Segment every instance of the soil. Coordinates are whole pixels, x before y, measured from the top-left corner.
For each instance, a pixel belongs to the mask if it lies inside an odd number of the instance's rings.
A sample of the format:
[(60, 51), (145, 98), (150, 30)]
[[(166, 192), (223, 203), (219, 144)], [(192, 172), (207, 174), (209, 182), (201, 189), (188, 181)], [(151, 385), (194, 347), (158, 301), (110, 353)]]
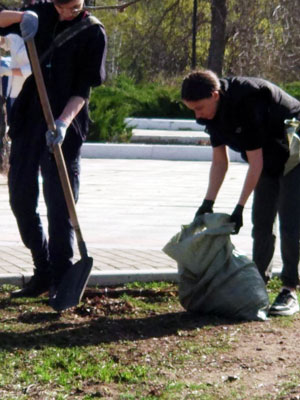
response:
[[(110, 357), (116, 362), (126, 365), (133, 365), (145, 363), (157, 371), (156, 378), (142, 385), (143, 398), (164, 399), (253, 399), (300, 400), (300, 316), (273, 318), (263, 322), (237, 322), (216, 317), (191, 314), (182, 309), (177, 299), (176, 286), (166, 290), (139, 290), (115, 289), (87, 292), (81, 306), (60, 315), (49, 311), (49, 307), (43, 302), (24, 311), (25, 304), (18, 316), (18, 322), (32, 326), (42, 324), (43, 328), (35, 338), (34, 347), (38, 348), (44, 346), (50, 340), (61, 346), (100, 346), (112, 344), (110, 348)], [(87, 385), (82, 389), (84, 394), (90, 393), (99, 394), (97, 398), (120, 399), (119, 386), (112, 383)], [(178, 395), (173, 397), (164, 395), (168, 382), (181, 382), (185, 384)], [(8, 347), (15, 345), (13, 336), (1, 332), (0, 336), (1, 344)], [(18, 338), (18, 346), (25, 348), (32, 346), (32, 336), (24, 335), (23, 339)], [(70, 399), (81, 399), (81, 393), (70, 394)], [(7, 318), (12, 318), (7, 311), (1, 317), (2, 322)], [(197, 385), (198, 394), (193, 395), (192, 385)], [(200, 397), (204, 393), (210, 393), (211, 397)], [(7, 300), (2, 299), (2, 311)]]

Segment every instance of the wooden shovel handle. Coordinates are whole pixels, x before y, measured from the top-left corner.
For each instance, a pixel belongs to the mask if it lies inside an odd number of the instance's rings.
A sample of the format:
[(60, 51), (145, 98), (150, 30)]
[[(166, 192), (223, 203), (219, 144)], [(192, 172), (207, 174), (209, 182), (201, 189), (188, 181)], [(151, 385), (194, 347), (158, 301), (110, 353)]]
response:
[[(60, 144), (54, 146), (53, 152), (55, 159), (67, 206), (72, 225), (75, 231), (80, 252), (85, 251), (85, 246), (82, 246), (83, 239), (80, 228), (75, 206), (74, 198), (64, 158)], [(56, 131), (56, 127), (46, 89), (35, 44), (33, 37), (26, 41), (33, 71), (44, 115), (48, 129), (54, 132)], [(86, 254), (81, 254), (81, 256), (86, 256)]]

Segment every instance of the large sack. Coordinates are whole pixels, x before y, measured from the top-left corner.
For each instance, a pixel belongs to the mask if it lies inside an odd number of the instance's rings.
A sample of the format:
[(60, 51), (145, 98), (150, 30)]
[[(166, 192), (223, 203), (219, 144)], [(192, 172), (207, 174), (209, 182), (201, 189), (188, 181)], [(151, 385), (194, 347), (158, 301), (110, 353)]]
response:
[(262, 279), (255, 264), (244, 255), (240, 254), (235, 248), (230, 239), (230, 234), (233, 228), (233, 224), (229, 222), (229, 215), (225, 214), (216, 213), (212, 214), (204, 214), (188, 226), (183, 226), (181, 231), (172, 238), (163, 249), (166, 254), (177, 261), (179, 277), (179, 298), (182, 305), (186, 310), (207, 314), (211, 314), (238, 319), (251, 320), (265, 320), (269, 304), (268, 296)]

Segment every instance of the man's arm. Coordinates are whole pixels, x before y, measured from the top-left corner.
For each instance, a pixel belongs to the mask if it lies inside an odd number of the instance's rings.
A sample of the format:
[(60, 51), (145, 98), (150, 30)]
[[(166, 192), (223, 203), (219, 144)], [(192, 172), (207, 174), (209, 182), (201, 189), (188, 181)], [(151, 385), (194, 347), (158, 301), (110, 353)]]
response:
[(213, 148), (212, 164), (211, 165), (209, 177), (209, 182), (207, 191), (205, 197), (206, 200), (210, 200), (215, 201), (220, 188), (221, 188), (224, 178), (228, 169), (229, 160), (226, 145), (222, 145)]
[(83, 107), (85, 103), (85, 99), (79, 96), (72, 96), (69, 100), (61, 114), (58, 119), (61, 121), (68, 127)]
[(79, 96), (72, 96), (69, 100), (59, 118), (55, 120), (56, 128), (56, 133), (49, 130), (46, 133), (46, 141), (47, 145), (52, 152), (53, 150), (53, 146), (57, 145), (62, 143), (66, 135), (67, 129), (73, 120), (80, 111), (84, 105), (86, 100)]
[[(22, 38), (26, 41), (34, 37), (38, 29), (38, 15), (34, 12), (29, 10), (23, 11), (25, 12), (19, 11), (2, 10), (0, 13), (0, 21), (1, 35), (11, 33), (21, 34)], [(15, 25), (18, 26), (19, 30), (15, 32), (13, 30), (10, 32), (5, 29), (11, 29), (10, 27)]]
[(16, 23), (20, 23), (22, 20), (23, 16), (23, 12), (6, 10), (4, 10), (0, 12), (0, 27), (3, 28), (4, 28)]
[(201, 206), (198, 209), (195, 215), (195, 219), (199, 216), (206, 213), (213, 213), (213, 205), (222, 184), (228, 168), (229, 161), (228, 156), (227, 149), (225, 145), (221, 145), (213, 148), (212, 162), (209, 175), (209, 179), (208, 188), (204, 199)]
[(234, 228), (231, 234), (238, 234), (240, 229), (243, 225), (243, 210), (246, 203), (253, 190), (255, 189), (263, 168), (263, 158), (262, 149), (260, 148), (255, 150), (246, 152), (249, 165), (248, 170), (239, 200), (232, 214), (231, 213), (230, 221), (234, 223)]
[(241, 194), (238, 203), (243, 206), (245, 205), (249, 197), (256, 186), (262, 171), (263, 167), (263, 157), (262, 148), (246, 152), (249, 165), (248, 171), (246, 176)]

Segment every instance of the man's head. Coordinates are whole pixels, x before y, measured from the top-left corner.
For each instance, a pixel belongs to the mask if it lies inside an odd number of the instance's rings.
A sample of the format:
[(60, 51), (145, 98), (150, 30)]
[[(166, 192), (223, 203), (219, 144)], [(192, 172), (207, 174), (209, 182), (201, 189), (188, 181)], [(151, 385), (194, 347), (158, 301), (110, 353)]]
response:
[(181, 90), (181, 98), (184, 104), (190, 109), (194, 111), (196, 119), (213, 119), (217, 111), (220, 97), (220, 82), (216, 74), (209, 70), (202, 70), (200, 71), (193, 71), (184, 78)]
[(84, 3), (84, 0), (53, 0), (54, 7), (55, 7), (59, 15), (60, 20), (72, 20), (82, 11)]

